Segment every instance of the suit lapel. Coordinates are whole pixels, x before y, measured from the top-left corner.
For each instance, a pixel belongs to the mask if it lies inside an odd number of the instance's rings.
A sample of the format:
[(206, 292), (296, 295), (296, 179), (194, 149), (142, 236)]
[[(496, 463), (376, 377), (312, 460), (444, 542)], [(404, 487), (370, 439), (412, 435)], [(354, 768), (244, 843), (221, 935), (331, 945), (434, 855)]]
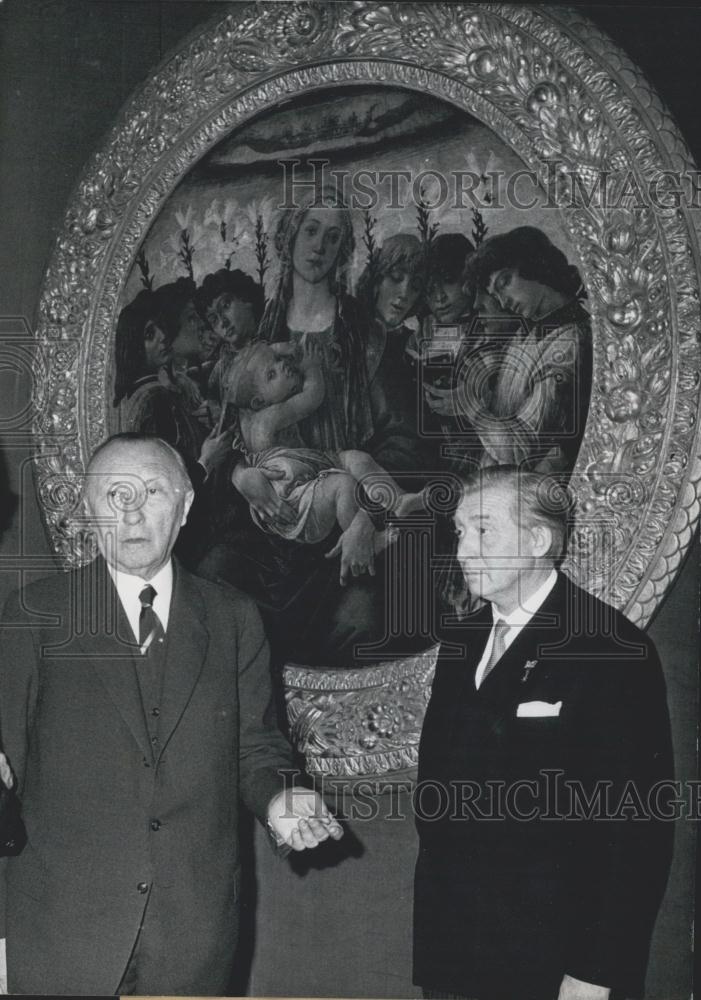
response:
[(192, 578), (178, 563), (174, 561), (174, 581), (164, 654), (165, 659), (163, 697), (161, 717), (161, 754), (165, 748), (186, 708), (202, 670), (209, 642), (209, 633), (206, 626), (206, 611), (201, 595)]
[(71, 631), (78, 645), (89, 659), (94, 670), (140, 749), (147, 757), (151, 754), (136, 670), (137, 645), (105, 561), (100, 557), (73, 575), (69, 605), (72, 616)]
[(491, 604), (487, 604), (476, 613), (474, 623), (470, 623), (467, 635), (469, 643), (469, 652), (466, 665), (466, 679), (469, 683), (472, 691), (476, 691), (475, 680), (477, 668), (482, 657), (493, 625), (493, 616)]
[[(456, 680), (453, 686), (459, 701), (466, 697), (472, 698), (475, 693), (475, 677), (476, 669), (484, 650), (492, 625), (492, 613), (490, 604), (486, 604), (468, 616), (454, 633), (450, 627), (446, 631), (446, 641), (442, 644), (441, 657), (446, 665), (453, 664), (456, 671)], [(448, 644), (456, 650), (455, 656), (450, 652), (446, 653)]]
[[(566, 579), (558, 573), (558, 580), (539, 610), (516, 637), (503, 656), (486, 677), (479, 689), (480, 695), (497, 710), (496, 728), (500, 725), (505, 715), (513, 714), (518, 703), (527, 697), (530, 684), (537, 671), (543, 670), (542, 653), (547, 646), (552, 647), (556, 638), (563, 635), (563, 618), (566, 606)], [(533, 665), (526, 671), (527, 664)]]

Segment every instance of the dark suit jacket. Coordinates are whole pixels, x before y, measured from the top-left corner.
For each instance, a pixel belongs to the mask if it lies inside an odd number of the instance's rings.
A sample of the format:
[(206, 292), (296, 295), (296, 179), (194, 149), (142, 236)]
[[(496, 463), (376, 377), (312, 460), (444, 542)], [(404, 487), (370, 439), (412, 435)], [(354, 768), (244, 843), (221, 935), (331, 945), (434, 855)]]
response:
[[(493, 622), (490, 604), (457, 628), (446, 630), (421, 739), (416, 806), (420, 845), (415, 887), (415, 981), (424, 987), (481, 997), (546, 1000), (556, 996), (563, 974), (625, 991), (626, 996), (642, 995), (651, 932), (668, 874), (673, 830), (670, 821), (637, 818), (655, 781), (672, 778), (672, 754), (663, 674), (652, 642), (620, 614), (560, 577), (540, 611), (518, 636), (477, 691), (473, 679)], [(599, 780), (610, 784), (600, 812), (619, 819), (597, 818), (597, 799), (589, 819), (568, 782), (577, 782), (590, 799)], [(534, 701), (563, 704), (557, 717), (517, 717), (518, 704)], [(451, 657), (448, 643), (464, 647), (462, 655)]]
[(235, 950), (240, 872), (237, 839), (239, 796), (261, 818), (271, 797), (283, 786), (277, 770), (290, 767), (289, 747), (273, 722), (267, 644), (253, 603), (233, 589), (196, 578), (177, 565), (165, 649), (165, 678), (160, 720), (160, 749), (156, 752), (149, 741), (133, 658), (133, 637), (104, 562), (100, 559), (86, 568), (39, 581), (8, 600), (0, 641), (0, 712), (5, 749), (17, 774), (29, 839), (23, 854), (8, 861), (6, 912), (10, 992), (100, 994), (115, 993), (126, 966), (148, 901), (140, 975), (147, 993), (215, 994), (225, 992)]
[(14, 788), (9, 789), (0, 781), (0, 857), (14, 856), (20, 853), (26, 842), (26, 833), (21, 815), (21, 807)]

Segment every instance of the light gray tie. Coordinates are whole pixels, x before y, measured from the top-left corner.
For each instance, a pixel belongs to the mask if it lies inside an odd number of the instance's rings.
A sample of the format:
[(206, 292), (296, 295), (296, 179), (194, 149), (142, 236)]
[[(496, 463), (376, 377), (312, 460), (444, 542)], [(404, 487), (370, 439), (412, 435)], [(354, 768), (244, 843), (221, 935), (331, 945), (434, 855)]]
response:
[(511, 626), (503, 621), (498, 621), (494, 627), (494, 634), (492, 647), (489, 658), (483, 671), (481, 684), (482, 684), (491, 671), (506, 651), (506, 647), (505, 640)]

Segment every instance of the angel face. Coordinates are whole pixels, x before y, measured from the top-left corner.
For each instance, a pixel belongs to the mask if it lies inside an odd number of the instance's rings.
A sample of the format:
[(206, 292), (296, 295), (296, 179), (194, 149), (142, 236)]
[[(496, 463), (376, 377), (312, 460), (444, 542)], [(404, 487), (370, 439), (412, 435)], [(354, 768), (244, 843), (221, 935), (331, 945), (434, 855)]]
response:
[(232, 347), (239, 349), (251, 341), (256, 328), (256, 321), (252, 303), (244, 301), (229, 292), (224, 292), (214, 298), (207, 309), (207, 320), (216, 336)]
[(397, 264), (382, 276), (379, 283), (376, 300), (376, 310), (379, 317), (386, 326), (390, 329), (398, 327), (412, 310), (422, 290), (422, 281), (419, 273), (401, 264)]

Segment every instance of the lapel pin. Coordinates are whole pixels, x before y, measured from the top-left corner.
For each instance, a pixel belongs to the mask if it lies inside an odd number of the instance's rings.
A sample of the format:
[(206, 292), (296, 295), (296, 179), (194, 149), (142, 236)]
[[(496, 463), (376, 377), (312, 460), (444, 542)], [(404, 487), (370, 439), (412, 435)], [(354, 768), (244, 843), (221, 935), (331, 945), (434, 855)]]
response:
[(538, 660), (530, 660), (526, 662), (524, 669), (524, 673), (521, 679), (522, 684), (523, 683), (527, 682), (533, 669), (536, 667)]

